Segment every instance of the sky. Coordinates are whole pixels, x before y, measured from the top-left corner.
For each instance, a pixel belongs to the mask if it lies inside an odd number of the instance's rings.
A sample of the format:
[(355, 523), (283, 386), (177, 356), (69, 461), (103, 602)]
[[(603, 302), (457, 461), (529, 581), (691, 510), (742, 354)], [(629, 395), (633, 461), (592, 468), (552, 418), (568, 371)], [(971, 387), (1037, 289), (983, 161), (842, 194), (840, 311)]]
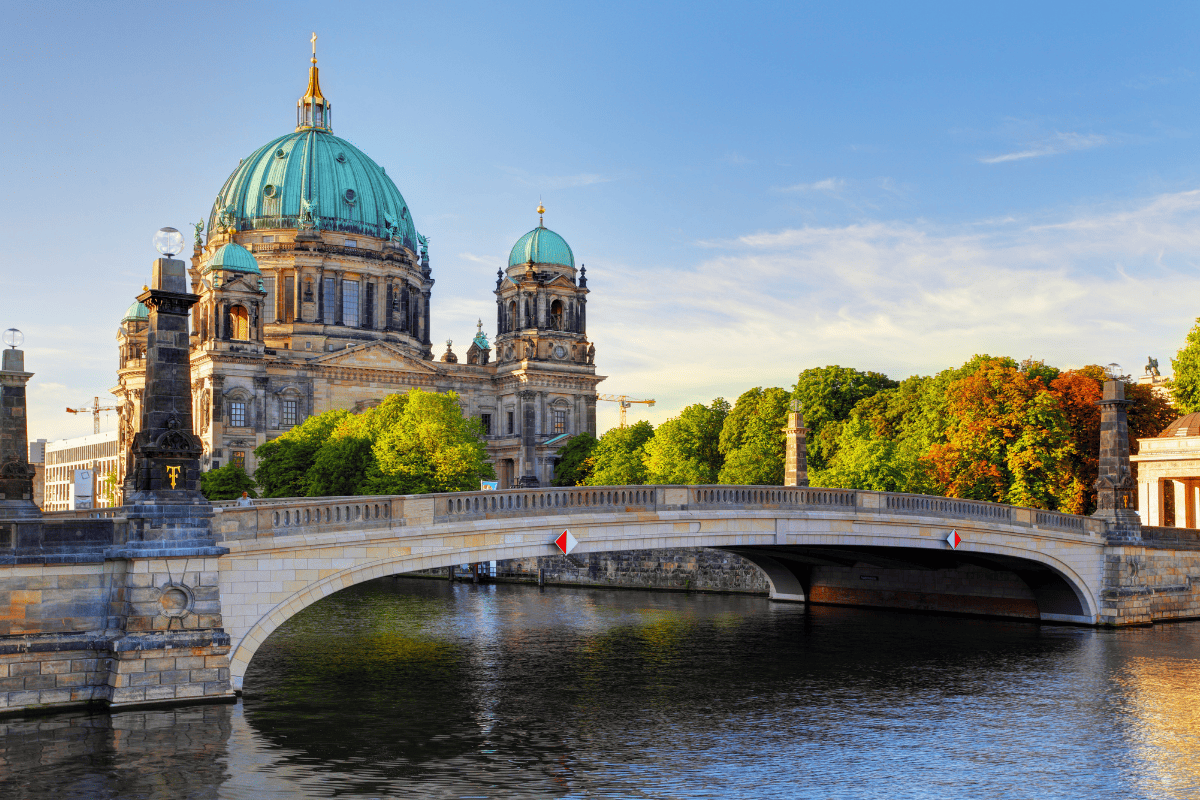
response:
[[(736, 397), (753, 386), (792, 386), (802, 370), (833, 363), (902, 378), (958, 366), (977, 353), (1039, 359), (1062, 368), (1115, 362), (1135, 376), (1154, 355), (1165, 373), (1200, 312), (1200, 49), (1200, 3), (1031, 3), (405, 3), (7, 3), (2, 67), (4, 190), (0, 196), (0, 328), (18, 327), (25, 335), (30, 437), (54, 439), (91, 433), (91, 415), (69, 415), (64, 407), (113, 402), (118, 320), (150, 275), (153, 231), (167, 225), (190, 233), (241, 158), (294, 127), (295, 101), (305, 91), (311, 32), (317, 32), (322, 89), (333, 105), (333, 129), (386, 168), (429, 241), (433, 273), (432, 340), (463, 355), (479, 318), (494, 336), (494, 277), (516, 239), (537, 224), (536, 205), (546, 203), (546, 225), (564, 236), (589, 274), (589, 325), (603, 392), (657, 400), (630, 410), (630, 419), (660, 423), (691, 403)], [(599, 430), (616, 425), (616, 404), (599, 403)]]

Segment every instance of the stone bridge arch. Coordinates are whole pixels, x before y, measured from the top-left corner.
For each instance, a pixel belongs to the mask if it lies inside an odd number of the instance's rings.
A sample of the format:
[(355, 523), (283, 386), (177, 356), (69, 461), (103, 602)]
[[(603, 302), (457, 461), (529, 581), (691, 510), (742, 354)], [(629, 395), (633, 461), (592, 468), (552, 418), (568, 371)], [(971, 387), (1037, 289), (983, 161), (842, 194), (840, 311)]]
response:
[[(788, 495), (778, 489), (699, 491), (691, 487), (635, 487), (635, 492), (561, 490), (472, 493), (414, 498), (364, 498), (267, 502), (253, 509), (221, 509), (229, 554), (221, 559), (221, 596), (226, 627), (232, 637), (231, 678), (238, 689), (256, 651), (277, 627), (306, 607), (341, 589), (387, 575), (470, 562), (552, 555), (555, 535), (568, 526), (580, 541), (580, 554), (668, 548), (709, 547), (739, 554), (764, 569), (776, 600), (810, 600), (811, 565), (821, 562), (895, 564), (931, 569), (954, 561), (1015, 573), (1028, 587), (1042, 620), (1090, 624), (1098, 621), (1104, 530), (1091, 520), (987, 504), (905, 496), (847, 490), (824, 490)], [(961, 532), (964, 544), (952, 553), (943, 539), (952, 528)]]

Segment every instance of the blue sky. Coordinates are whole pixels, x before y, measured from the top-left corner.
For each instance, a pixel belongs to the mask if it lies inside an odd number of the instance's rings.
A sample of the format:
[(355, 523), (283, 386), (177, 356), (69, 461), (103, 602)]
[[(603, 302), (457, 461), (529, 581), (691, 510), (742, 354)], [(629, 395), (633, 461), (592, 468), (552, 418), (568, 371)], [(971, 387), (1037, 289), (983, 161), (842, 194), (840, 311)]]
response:
[[(811, 4), (644, 3), (560, 4), (436, 3), (60, 4), (9, 4), (3, 56), (5, 185), (0, 206), (0, 327), (21, 327), (30, 371), (30, 436), (53, 439), (90, 432), (90, 420), (62, 412), (114, 386), (116, 322), (148, 276), (153, 230), (206, 218), (214, 196), (240, 158), (293, 127), (295, 101), (305, 87), (310, 31), (317, 30), (322, 86), (334, 109), (334, 131), (371, 155), (393, 177), (431, 243), (434, 341), (454, 340), (460, 355), (478, 317), (494, 328), (492, 280), (513, 242), (535, 224), (538, 198), (547, 205), (546, 224), (565, 236), (590, 274), (589, 324), (605, 391), (658, 399), (655, 409), (635, 408), (634, 417), (660, 422), (686, 405), (762, 385), (790, 386), (804, 368), (837, 363), (904, 377), (956, 366), (978, 352), (1040, 358), (1063, 367), (1116, 361), (1136, 374), (1151, 354), (1166, 366), (1200, 312), (1200, 161), (1197, 157), (1200, 5), (1183, 3)], [(601, 429), (615, 423), (615, 409), (602, 403)]]

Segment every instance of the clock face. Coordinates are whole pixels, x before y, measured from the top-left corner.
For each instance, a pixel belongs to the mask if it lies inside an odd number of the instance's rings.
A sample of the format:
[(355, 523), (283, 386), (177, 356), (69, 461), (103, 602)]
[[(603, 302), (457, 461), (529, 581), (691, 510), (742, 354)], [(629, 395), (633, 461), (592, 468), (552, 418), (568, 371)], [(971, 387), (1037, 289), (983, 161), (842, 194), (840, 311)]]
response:
[(555, 348), (554, 353), (557, 358), (562, 359), (566, 357), (567, 351), (565, 347), (560, 345)]

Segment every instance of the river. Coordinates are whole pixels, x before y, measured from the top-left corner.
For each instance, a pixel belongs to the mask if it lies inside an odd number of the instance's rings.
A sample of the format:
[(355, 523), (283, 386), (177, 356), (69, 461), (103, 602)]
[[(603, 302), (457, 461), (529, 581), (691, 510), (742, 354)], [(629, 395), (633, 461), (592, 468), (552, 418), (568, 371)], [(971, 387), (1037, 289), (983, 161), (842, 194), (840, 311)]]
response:
[(17, 798), (508, 798), (1176, 798), (1200, 798), (1200, 622), (1105, 630), (874, 610), (776, 604), (759, 597), (470, 584), (404, 578), (378, 580), (340, 592), (306, 609), (274, 633), (255, 656), (238, 704), (112, 714), (73, 713), (0, 720), (0, 798)]

